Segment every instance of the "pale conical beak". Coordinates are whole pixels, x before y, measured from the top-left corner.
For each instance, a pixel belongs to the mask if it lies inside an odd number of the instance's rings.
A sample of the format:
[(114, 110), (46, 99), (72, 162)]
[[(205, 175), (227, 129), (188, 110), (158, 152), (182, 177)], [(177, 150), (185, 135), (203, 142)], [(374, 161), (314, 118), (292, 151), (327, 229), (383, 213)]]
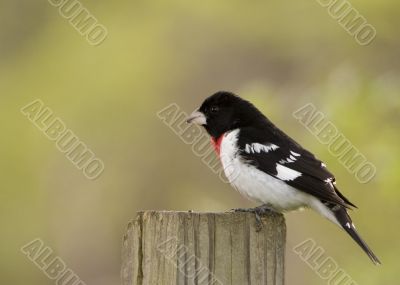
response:
[(193, 123), (199, 125), (205, 125), (207, 124), (207, 120), (205, 116), (202, 112), (198, 111), (195, 111), (188, 117), (187, 122), (188, 123)]

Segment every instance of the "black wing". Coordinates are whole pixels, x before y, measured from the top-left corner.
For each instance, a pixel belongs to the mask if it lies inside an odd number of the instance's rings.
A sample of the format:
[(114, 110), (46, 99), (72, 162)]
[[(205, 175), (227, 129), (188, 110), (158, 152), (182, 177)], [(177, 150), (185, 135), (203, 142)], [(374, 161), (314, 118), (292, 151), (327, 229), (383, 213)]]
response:
[(247, 162), (252, 164), (260, 170), (286, 183), (291, 186), (315, 197), (326, 203), (331, 203), (345, 207), (355, 206), (338, 191), (335, 185), (335, 177), (327, 170), (326, 166), (311, 153), (303, 148), (298, 144), (278, 129), (273, 129), (273, 133), (248, 128), (250, 129), (241, 129), (238, 142), (241, 155)]

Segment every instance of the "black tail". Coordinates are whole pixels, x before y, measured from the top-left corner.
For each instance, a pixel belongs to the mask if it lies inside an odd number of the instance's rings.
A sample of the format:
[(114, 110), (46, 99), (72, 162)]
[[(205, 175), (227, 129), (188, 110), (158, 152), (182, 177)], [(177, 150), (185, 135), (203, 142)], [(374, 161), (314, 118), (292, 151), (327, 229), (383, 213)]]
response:
[(341, 207), (337, 210), (333, 211), (338, 221), (346, 232), (350, 235), (355, 242), (360, 246), (369, 257), (375, 265), (381, 264), (380, 260), (377, 257), (363, 240), (357, 232), (352, 221), (345, 208)]

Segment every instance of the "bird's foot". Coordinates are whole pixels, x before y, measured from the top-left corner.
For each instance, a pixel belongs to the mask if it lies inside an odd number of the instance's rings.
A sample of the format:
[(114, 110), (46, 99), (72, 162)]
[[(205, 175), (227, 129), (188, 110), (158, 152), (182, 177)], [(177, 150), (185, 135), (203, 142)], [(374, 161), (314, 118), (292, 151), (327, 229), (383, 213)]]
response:
[(275, 210), (273, 208), (266, 204), (263, 204), (263, 205), (253, 208), (240, 208), (232, 209), (232, 211), (237, 212), (255, 213), (256, 225), (256, 231), (258, 232), (262, 230), (263, 225), (261, 217), (267, 213), (275, 212)]

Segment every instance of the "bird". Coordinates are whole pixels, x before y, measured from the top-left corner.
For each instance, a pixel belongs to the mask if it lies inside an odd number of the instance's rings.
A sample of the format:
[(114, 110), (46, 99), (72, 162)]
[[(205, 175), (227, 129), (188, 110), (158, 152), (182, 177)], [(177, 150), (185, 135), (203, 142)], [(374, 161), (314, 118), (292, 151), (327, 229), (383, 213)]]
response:
[(226, 176), (231, 186), (246, 198), (261, 205), (250, 209), (243, 209), (239, 208), (233, 210), (254, 213), (257, 221), (261, 222), (260, 216), (270, 211), (282, 213), (305, 208), (311, 208), (344, 230), (362, 249), (375, 265), (382, 263), (358, 233), (347, 211), (357, 207), (346, 198), (338, 189), (334, 175), (329, 171), (324, 163), (277, 127), (260, 111), (250, 102), (231, 92), (225, 91), (219, 91), (206, 99), (187, 119), (187, 123), (203, 126), (211, 138), (211, 142), (220, 160)]

